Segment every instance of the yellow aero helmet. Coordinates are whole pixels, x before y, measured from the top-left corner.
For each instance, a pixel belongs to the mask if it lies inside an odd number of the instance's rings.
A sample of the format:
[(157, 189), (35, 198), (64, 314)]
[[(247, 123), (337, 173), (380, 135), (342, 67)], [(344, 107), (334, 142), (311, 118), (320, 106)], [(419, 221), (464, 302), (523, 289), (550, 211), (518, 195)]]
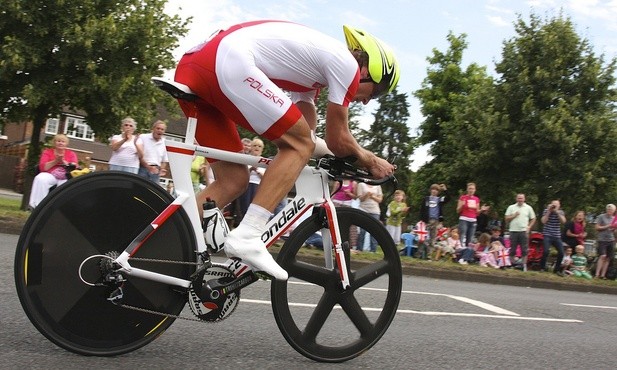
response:
[(347, 45), (350, 50), (361, 50), (366, 52), (369, 56), (368, 69), (371, 79), (376, 85), (373, 96), (377, 96), (382, 94), (391, 92), (396, 86), (400, 76), (398, 63), (390, 47), (375, 37), (368, 33), (359, 29), (344, 24), (343, 29)]

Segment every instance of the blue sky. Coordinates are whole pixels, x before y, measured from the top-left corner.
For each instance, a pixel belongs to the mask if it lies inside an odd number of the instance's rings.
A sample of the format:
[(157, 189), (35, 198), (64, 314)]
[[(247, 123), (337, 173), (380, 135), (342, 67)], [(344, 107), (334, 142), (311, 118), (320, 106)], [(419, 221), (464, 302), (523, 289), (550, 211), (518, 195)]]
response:
[[(495, 61), (500, 60), (503, 41), (514, 37), (513, 22), (520, 13), (526, 20), (531, 11), (541, 16), (557, 16), (561, 10), (574, 21), (578, 34), (590, 40), (595, 52), (610, 58), (617, 56), (617, 0), (457, 0), (392, 0), (370, 1), (361, 0), (347, 1), (314, 0), (310, 1), (290, 0), (285, 1), (259, 0), (219, 0), (209, 1), (187, 0), (169, 0), (166, 12), (184, 17), (193, 16), (189, 32), (180, 42), (180, 46), (173, 54), (178, 60), (184, 51), (203, 40), (215, 30), (243, 21), (259, 19), (284, 19), (304, 24), (344, 41), (341, 25), (349, 24), (373, 33), (393, 48), (401, 65), (401, 77), (398, 90), (408, 94), (411, 114), (408, 124), (414, 134), (422, 119), (419, 104), (411, 95), (420, 87), (428, 65), (425, 59), (431, 55), (433, 47), (445, 52), (447, 45), (446, 36), (450, 30), (457, 35), (463, 33), (467, 34), (468, 47), (464, 55), (464, 64), (475, 63), (487, 67), (488, 72), (493, 74)], [(412, 168), (417, 169), (427, 158), (426, 147), (416, 151)], [(363, 122), (370, 124), (375, 105), (368, 104)]]

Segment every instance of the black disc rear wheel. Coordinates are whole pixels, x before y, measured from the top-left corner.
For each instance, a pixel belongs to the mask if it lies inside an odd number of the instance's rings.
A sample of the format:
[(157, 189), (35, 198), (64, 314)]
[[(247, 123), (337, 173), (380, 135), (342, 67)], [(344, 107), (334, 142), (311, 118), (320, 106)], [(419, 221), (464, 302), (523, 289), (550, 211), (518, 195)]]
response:
[[(80, 264), (89, 256), (119, 253), (174, 199), (158, 185), (134, 175), (109, 171), (85, 175), (69, 181), (54, 191), (35, 209), (25, 225), (17, 246), (15, 261), (15, 279), (18, 296), (27, 315), (36, 328), (51, 341), (63, 348), (84, 355), (110, 356), (128, 352), (144, 346), (166, 330), (174, 322), (173, 318), (122, 308), (109, 302), (110, 287), (90, 286), (81, 281), (78, 274)], [(135, 257), (176, 261), (194, 261), (196, 244), (186, 213), (181, 208), (157, 230), (138, 251)], [(180, 313), (186, 301), (185, 294), (174, 287), (137, 278), (129, 278), (124, 285), (124, 303), (154, 311), (176, 315)], [(131, 265), (188, 280), (195, 266), (187, 264), (163, 264), (130, 260)], [(82, 274), (87, 281), (95, 282), (101, 276), (99, 258), (94, 258), (83, 265)]]

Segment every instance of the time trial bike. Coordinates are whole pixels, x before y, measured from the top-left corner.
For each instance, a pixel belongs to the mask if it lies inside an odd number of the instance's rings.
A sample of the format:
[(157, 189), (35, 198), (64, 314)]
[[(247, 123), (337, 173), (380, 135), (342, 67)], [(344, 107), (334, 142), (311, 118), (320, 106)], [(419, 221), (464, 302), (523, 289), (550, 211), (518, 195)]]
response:
[[(241, 290), (262, 277), (239, 259), (218, 257), (228, 228), (219, 210), (198, 210), (190, 174), (191, 163), (195, 155), (267, 169), (271, 159), (194, 145), (196, 119), (189, 116), (185, 142), (165, 141), (177, 197), (173, 197), (159, 185), (132, 174), (109, 171), (91, 173), (73, 179), (51, 192), (29, 217), (20, 236), (15, 257), (15, 279), (18, 296), (29, 319), (42, 334), (58, 346), (83, 355), (114, 356), (138, 349), (158, 337), (178, 318), (202, 322), (219, 322), (228, 317), (239, 304)], [(370, 174), (341, 159), (327, 156), (310, 162), (302, 171), (295, 185), (295, 194), (283, 210), (270, 220), (262, 236), (265, 246), (280, 245), (282, 235), (294, 225), (293, 230), (280, 248), (275, 261), (289, 273), (289, 281), (271, 281), (271, 302), (275, 321), (288, 343), (302, 355), (320, 362), (340, 362), (354, 358), (373, 346), (384, 334), (395, 316), (401, 295), (402, 273), (398, 250), (384, 226), (363, 211), (347, 207), (334, 207), (330, 197), (330, 182), (346, 179), (377, 185), (393, 179), (372, 179)], [(361, 228), (377, 240), (381, 250), (369, 260), (357, 258), (349, 243), (352, 228)], [(187, 86), (162, 79), (153, 79), (154, 83), (177, 99), (194, 101), (197, 97)], [(316, 233), (321, 233), (324, 250), (317, 255), (306, 253), (305, 242)], [(182, 313), (187, 302), (192, 313)], [(213, 216), (201, 217), (208, 212)]]

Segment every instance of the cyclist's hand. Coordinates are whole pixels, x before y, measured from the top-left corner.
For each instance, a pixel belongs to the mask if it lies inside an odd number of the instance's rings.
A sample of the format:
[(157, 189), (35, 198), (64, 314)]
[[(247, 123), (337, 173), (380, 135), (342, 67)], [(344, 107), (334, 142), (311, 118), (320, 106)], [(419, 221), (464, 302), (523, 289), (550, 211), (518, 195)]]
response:
[(375, 178), (383, 178), (393, 174), (395, 169), (395, 166), (384, 159), (374, 156), (374, 157), (370, 164), (367, 168)]

